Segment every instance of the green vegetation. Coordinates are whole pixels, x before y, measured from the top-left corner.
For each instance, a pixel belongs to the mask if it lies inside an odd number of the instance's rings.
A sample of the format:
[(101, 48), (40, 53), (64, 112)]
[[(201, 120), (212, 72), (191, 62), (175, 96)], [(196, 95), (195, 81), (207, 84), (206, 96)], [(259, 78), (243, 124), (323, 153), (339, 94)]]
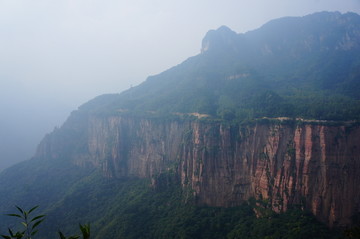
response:
[[(38, 227), (45, 219), (45, 215), (38, 215), (30, 218), (30, 214), (40, 206), (36, 206), (27, 211), (23, 209), (18, 206), (15, 206), (20, 213), (21, 214), (7, 214), (7, 216), (15, 217), (21, 219), (21, 224), (24, 228), (25, 229), (15, 232), (14, 233), (12, 229), (8, 228), (9, 235), (1, 235), (2, 238), (7, 239), (32, 239), (38, 231)], [(83, 237), (83, 239), (90, 239), (90, 224), (84, 225), (79, 224), (79, 227), (82, 233)], [(58, 231), (58, 232), (60, 239), (77, 239), (81, 236), (74, 235), (76, 236), (71, 236), (67, 237), (60, 231)]]
[[(58, 236), (62, 239), (73, 239), (79, 236), (73, 236), (79, 222), (90, 222), (92, 226), (91, 236), (95, 239), (112, 238), (198, 238), (258, 239), (287, 238), (338, 238), (337, 234), (315, 220), (311, 215), (296, 208), (290, 209), (285, 213), (277, 214), (265, 207), (258, 207), (251, 201), (239, 206), (228, 208), (218, 208), (199, 205), (190, 188), (182, 188), (174, 175), (157, 175), (161, 186), (153, 187), (149, 179), (141, 179), (128, 177), (119, 179), (105, 178), (86, 161), (89, 142), (87, 136), (89, 114), (112, 115), (128, 115), (132, 117), (150, 117), (160, 121), (179, 119), (197, 119), (196, 113), (209, 115), (210, 120), (246, 124), (253, 123), (255, 119), (264, 122), (274, 122), (272, 118), (283, 117), (290, 118), (284, 123), (295, 124), (294, 118), (342, 121), (360, 121), (360, 48), (356, 47), (350, 50), (341, 49), (345, 32), (359, 32), (359, 16), (348, 15), (338, 22), (330, 22), (341, 18), (325, 16), (322, 20), (320, 14), (306, 19), (274, 21), (260, 29), (241, 35), (231, 34), (224, 28), (219, 32), (213, 31), (207, 40), (212, 41), (216, 38), (216, 49), (210, 49), (156, 76), (150, 77), (143, 83), (120, 94), (100, 96), (80, 107), (60, 129), (47, 136), (46, 141), (52, 144), (42, 146), (47, 158), (39, 158), (16, 165), (0, 174), (0, 210), (12, 215), (11, 219), (0, 214), (0, 232), (6, 231), (3, 225), (15, 225), (12, 217), (23, 219), (25, 229), (8, 230), (9, 235), (3, 235), (4, 239), (30, 237), (36, 235), (37, 239), (46, 239)], [(42, 205), (41, 215), (47, 215), (47, 220), (43, 221), (43, 216), (27, 218), (36, 208), (25, 211), (18, 207), (20, 214), (10, 214), (11, 202), (29, 209), (34, 204)], [(90, 238), (90, 223), (79, 227), (84, 238)], [(357, 238), (358, 228), (347, 231), (348, 238)], [(287, 155), (294, 156), (294, 146), (289, 141)], [(340, 28), (344, 22), (348, 25), (345, 30)], [(254, 210), (261, 211), (261, 216), (257, 217)], [(192, 132), (188, 131), (184, 137), (190, 137)], [(72, 165), (75, 161), (83, 167)], [(36, 231), (41, 222), (42, 230)], [(215, 147), (208, 151), (217, 151)], [(267, 159), (265, 153), (261, 159)]]
[[(239, 67), (235, 65), (231, 68), (233, 57), (223, 59), (230, 65), (222, 68), (223, 63), (209, 61), (207, 58), (219, 57), (210, 55), (199, 55), (176, 67), (159, 75), (150, 78), (142, 84), (118, 95), (110, 95), (99, 97), (84, 105), (80, 109), (97, 113), (126, 114), (153, 117), (173, 117), (175, 113), (190, 113), (195, 112), (209, 115), (213, 118), (222, 120), (243, 122), (250, 119), (266, 117), (298, 117), (308, 119), (331, 120), (343, 121), (352, 120), (360, 120), (360, 100), (358, 95), (360, 72), (356, 69), (360, 68), (360, 54), (355, 55), (351, 54), (345, 56), (332, 55), (328, 57), (325, 53), (322, 57), (312, 55), (308, 55), (295, 59), (282, 59), (275, 56), (266, 63), (270, 65), (271, 72), (254, 63), (246, 63), (246, 67)], [(323, 66), (323, 58), (331, 57), (334, 65), (339, 64), (346, 58), (355, 66), (341, 68), (337, 74), (333, 73), (332, 65)], [(277, 61), (296, 61), (290, 65), (285, 62), (282, 64)], [(218, 72), (213, 72), (213, 68), (217, 68)], [(290, 67), (285, 71), (283, 67)], [(204, 60), (209, 64), (203, 64)], [(298, 72), (301, 67), (303, 71)], [(217, 63), (221, 65), (212, 65)]]
[[(268, 211), (264, 217), (257, 218), (254, 212), (254, 203), (245, 203), (239, 207), (224, 208), (196, 206), (196, 198), (191, 197), (191, 190), (182, 189), (173, 175), (159, 175), (160, 187), (152, 188), (148, 180), (127, 178), (119, 179), (110, 179), (104, 178), (96, 171), (72, 185), (58, 201), (48, 204), (42, 213), (47, 215), (36, 237), (37, 239), (56, 238), (56, 231), (61, 230), (60, 238), (76, 238), (76, 236), (68, 237), (64, 235), (73, 235), (77, 230), (77, 226), (80, 221), (90, 222), (92, 226), (91, 238), (97, 239), (108, 238), (197, 238), (267, 238), (316, 238), (337, 238), (335, 234), (331, 232), (323, 225), (318, 222), (309, 214), (296, 209), (291, 210), (283, 214), (278, 214)], [(2, 224), (9, 223), (3, 220)]]
[[(360, 48), (355, 46), (350, 50), (341, 48), (346, 33), (359, 31), (359, 15), (349, 14), (334, 17), (335, 13), (319, 13), (303, 18), (283, 19), (271, 22), (254, 31), (238, 35), (224, 27), (216, 31), (212, 31), (205, 38), (214, 47), (203, 53), (190, 58), (181, 64), (155, 76), (150, 77), (140, 85), (119, 94), (101, 96), (81, 106), (80, 110), (100, 113), (154, 115), (171, 117), (173, 113), (196, 113), (207, 114), (216, 119), (245, 122), (250, 119), (266, 117), (297, 117), (309, 119), (346, 121), (351, 120), (360, 120)], [(352, 36), (351, 41), (357, 42), (356, 36)]]
[(23, 225), (24, 229), (16, 232), (13, 232), (13, 230), (9, 228), (8, 230), (9, 232), (9, 236), (5, 235), (1, 235), (2, 237), (6, 239), (10, 239), (14, 238), (19, 239), (23, 238), (26, 239), (30, 239), (38, 232), (37, 227), (43, 222), (45, 215), (39, 215), (34, 217), (30, 217), (32, 212), (38, 208), (38, 206), (36, 206), (32, 208), (28, 211), (24, 210), (16, 205), (17, 210), (21, 213), (17, 214), (7, 214), (8, 216), (20, 218), (21, 220), (21, 224)]
[[(82, 238), (85, 239), (90, 239), (90, 224), (84, 224), (86, 225), (79, 224), (79, 228), (80, 228), (82, 234)], [(61, 231), (58, 231), (58, 232), (60, 239), (78, 239), (80, 236), (77, 235), (73, 236), (66, 237)]]

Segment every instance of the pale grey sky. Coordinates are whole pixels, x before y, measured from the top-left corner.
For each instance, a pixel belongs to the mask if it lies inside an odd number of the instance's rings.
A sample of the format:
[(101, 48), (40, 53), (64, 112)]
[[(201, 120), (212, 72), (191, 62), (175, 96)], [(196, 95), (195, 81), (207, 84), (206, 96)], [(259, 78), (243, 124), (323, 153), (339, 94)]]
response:
[[(60, 126), (70, 112), (86, 101), (100, 94), (120, 92), (145, 80), (147, 76), (159, 73), (199, 53), (202, 39), (208, 30), (217, 28), (224, 24), (239, 33), (255, 29), (272, 19), (287, 16), (301, 16), (320, 11), (360, 12), (360, 0), (254, 0), (250, 1), (234, 0), (199, 0), (195, 1), (185, 0), (178, 1), (170, 0), (134, 0), (130, 1), (118, 0), (0, 0), (0, 107), (1, 111), (0, 124), (0, 170), (7, 159), (20, 160), (31, 156), (38, 142), (46, 132), (50, 132), (55, 125)], [(10, 151), (14, 145), (18, 152), (28, 152), (15, 157)], [(8, 150), (6, 155), (2, 150)]]

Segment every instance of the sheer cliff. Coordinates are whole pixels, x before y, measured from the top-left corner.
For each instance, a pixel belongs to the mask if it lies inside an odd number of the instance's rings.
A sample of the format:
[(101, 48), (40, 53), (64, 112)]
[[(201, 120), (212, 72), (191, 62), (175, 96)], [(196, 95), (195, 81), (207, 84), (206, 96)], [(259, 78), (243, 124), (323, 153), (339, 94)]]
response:
[[(357, 123), (360, 119), (359, 81), (360, 77), (360, 16), (353, 13), (323, 12), (301, 17), (291, 17), (274, 20), (253, 31), (238, 34), (224, 26), (208, 32), (203, 40), (201, 53), (158, 75), (149, 77), (145, 82), (120, 94), (100, 96), (81, 106), (62, 127), (46, 137), (40, 145), (35, 157), (42, 160), (67, 160), (83, 167), (101, 169), (105, 176), (114, 178), (131, 177), (150, 178), (155, 186), (159, 183), (156, 177), (163, 173), (173, 173), (185, 188), (190, 188), (200, 205), (222, 206), (227, 207), (238, 205), (252, 197), (267, 202), (268, 206), (280, 213), (295, 204), (312, 212), (317, 218), (331, 226), (351, 225), (360, 214), (360, 146), (360, 130)], [(314, 120), (271, 121), (263, 122), (258, 119), (279, 117), (310, 119)]]
[[(0, 173), (0, 193), (5, 196), (0, 199), (0, 210), (9, 210), (11, 203), (17, 201), (45, 205), (48, 211), (60, 219), (52, 225), (67, 221), (69, 217), (87, 215), (95, 221), (98, 229), (107, 228), (111, 232), (126, 224), (116, 213), (137, 214), (136, 219), (128, 221), (135, 225), (145, 211), (148, 215), (154, 215), (138, 201), (123, 208), (126, 212), (119, 209), (118, 204), (136, 201), (132, 191), (117, 191), (117, 183), (141, 179), (142, 183), (158, 190), (165, 184), (163, 179), (176, 183), (176, 188), (188, 195), (192, 194), (198, 206), (206, 205), (225, 208), (238, 206), (249, 199), (263, 207), (279, 212), (289, 211), (293, 206), (310, 212), (330, 227), (352, 226), (360, 221), (360, 44), (360, 16), (353, 13), (346, 14), (323, 12), (303, 17), (285, 18), (272, 21), (254, 31), (238, 34), (224, 26), (208, 32), (203, 40), (201, 53), (170, 69), (147, 79), (141, 84), (119, 94), (102, 95), (86, 103), (73, 112), (63, 126), (56, 129), (42, 140), (33, 159)], [(154, 205), (150, 197), (152, 209), (156, 210), (165, 205)], [(71, 212), (74, 208), (78, 209), (76, 214), (64, 213), (64, 208)], [(182, 202), (179, 196), (176, 203)]]
[[(246, 126), (233, 125), (203, 120), (170, 120), (117, 116), (102, 117), (98, 116), (90, 116), (81, 126), (84, 130), (82, 139), (86, 142), (80, 149), (66, 139), (59, 141), (54, 140), (51, 135), (44, 139), (38, 150), (37, 157), (48, 159), (57, 159), (58, 152), (72, 152), (72, 159), (76, 164), (86, 166), (91, 165), (101, 169), (106, 177), (142, 177), (151, 178), (156, 186), (157, 175), (166, 172), (174, 172), (184, 187), (190, 187), (199, 204), (228, 207), (239, 205), (244, 201), (253, 197), (267, 201), (274, 211), (281, 212), (293, 205), (299, 205), (311, 211), (317, 218), (331, 226), (339, 226), (350, 225), (360, 212), (360, 192), (358, 188), (360, 181), (360, 127), (353, 125), (332, 126), (318, 124), (286, 122), (267, 122)], [(73, 129), (66, 129), (74, 134), (80, 128), (75, 124)]]

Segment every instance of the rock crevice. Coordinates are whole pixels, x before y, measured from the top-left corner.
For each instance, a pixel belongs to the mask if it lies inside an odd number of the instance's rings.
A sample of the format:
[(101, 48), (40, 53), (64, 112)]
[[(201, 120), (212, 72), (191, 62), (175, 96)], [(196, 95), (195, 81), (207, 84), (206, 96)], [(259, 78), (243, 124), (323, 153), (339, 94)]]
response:
[[(199, 204), (226, 207), (235, 206), (250, 198), (266, 199), (273, 209), (278, 212), (285, 211), (293, 205), (298, 205), (310, 211), (320, 220), (331, 226), (352, 225), (352, 217), (360, 212), (360, 147), (360, 126), (329, 126), (318, 124), (306, 124), (264, 123), (246, 127), (232, 126), (207, 121), (161, 120), (113, 116), (111, 117), (90, 117), (84, 127), (86, 144), (81, 151), (73, 153), (77, 150), (68, 150), (72, 161), (80, 165), (92, 165), (102, 170), (107, 177), (141, 177), (156, 180), (157, 175), (170, 171), (175, 172), (184, 187), (190, 186)], [(51, 135), (40, 144), (38, 154), (45, 158), (52, 158), (59, 154), (51, 149), (62, 150), (59, 146), (51, 146), (55, 141), (58, 145), (60, 140), (54, 140)], [(63, 142), (63, 148), (71, 148), (73, 144)]]

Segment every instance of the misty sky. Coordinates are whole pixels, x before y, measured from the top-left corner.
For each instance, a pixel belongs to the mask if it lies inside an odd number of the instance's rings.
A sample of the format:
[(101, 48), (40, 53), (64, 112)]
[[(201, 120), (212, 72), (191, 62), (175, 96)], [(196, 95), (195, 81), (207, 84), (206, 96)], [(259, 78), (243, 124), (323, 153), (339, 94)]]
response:
[(287, 16), (301, 16), (320, 11), (360, 12), (360, 0), (254, 0), (250, 1), (234, 0), (202, 0), (192, 1), (156, 0), (152, 1), (140, 0), (125, 1), (119, 0), (0, 0), (0, 106), (1, 110), (0, 121), (0, 170), (9, 164), (8, 160), (17, 161), (29, 158), (42, 137), (56, 126), (60, 126), (69, 114), (81, 104), (100, 94), (120, 92), (145, 80), (147, 76), (157, 74), (200, 52), (202, 38), (208, 30), (217, 28), (224, 24), (239, 33), (255, 29), (272, 19)]

